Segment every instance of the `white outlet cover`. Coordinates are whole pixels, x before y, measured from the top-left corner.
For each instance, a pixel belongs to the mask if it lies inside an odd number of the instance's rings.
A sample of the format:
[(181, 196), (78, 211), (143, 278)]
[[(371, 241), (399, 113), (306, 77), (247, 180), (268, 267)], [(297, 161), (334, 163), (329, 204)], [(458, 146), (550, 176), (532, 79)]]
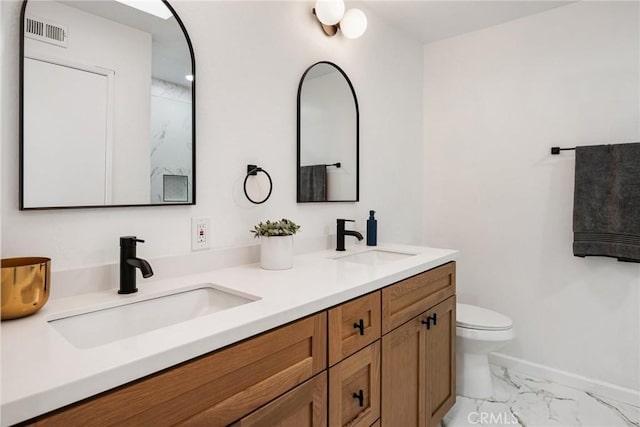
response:
[(192, 251), (207, 249), (210, 247), (211, 223), (211, 217), (192, 217), (191, 222), (191, 247)]

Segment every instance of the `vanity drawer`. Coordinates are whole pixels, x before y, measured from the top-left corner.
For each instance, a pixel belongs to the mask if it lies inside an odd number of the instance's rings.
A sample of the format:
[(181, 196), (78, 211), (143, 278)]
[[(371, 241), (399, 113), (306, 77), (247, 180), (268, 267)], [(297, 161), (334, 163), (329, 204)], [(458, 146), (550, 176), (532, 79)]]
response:
[(364, 296), (330, 309), (328, 313), (329, 331), (329, 365), (333, 365), (381, 337), (381, 311), (380, 292), (378, 291)]
[(380, 339), (373, 344), (368, 346), (329, 369), (329, 426), (334, 427), (342, 426), (357, 427), (370, 427), (380, 416), (380, 366), (381, 362), (380, 345)]
[(455, 294), (455, 262), (451, 262), (444, 265), (414, 276), (382, 289), (382, 333), (385, 334), (449, 297)]
[(323, 427), (327, 427), (327, 375), (325, 371), (250, 414), (235, 423), (231, 427)]
[(36, 420), (36, 426), (97, 425), (106, 426), (151, 425), (155, 427), (174, 425), (207, 426), (221, 426), (228, 425), (298, 385), (326, 368), (326, 313), (322, 312), (186, 363), (55, 412)]

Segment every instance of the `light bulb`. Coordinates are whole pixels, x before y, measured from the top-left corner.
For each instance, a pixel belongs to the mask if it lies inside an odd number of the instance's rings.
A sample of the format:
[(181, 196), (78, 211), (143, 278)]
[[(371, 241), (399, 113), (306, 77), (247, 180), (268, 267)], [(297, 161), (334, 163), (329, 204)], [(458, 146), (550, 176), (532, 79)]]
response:
[(191, 74), (187, 74), (189, 75), (185, 75), (185, 79), (190, 82), (193, 82), (194, 78), (195, 77)]
[(318, 19), (322, 24), (329, 25), (334, 25), (338, 23), (343, 18), (345, 10), (345, 5), (343, 0), (317, 0), (315, 6), (315, 13)]
[(355, 8), (347, 10), (344, 16), (340, 22), (340, 29), (346, 38), (355, 39), (359, 37), (366, 31), (367, 25), (367, 20), (366, 16), (362, 10)]

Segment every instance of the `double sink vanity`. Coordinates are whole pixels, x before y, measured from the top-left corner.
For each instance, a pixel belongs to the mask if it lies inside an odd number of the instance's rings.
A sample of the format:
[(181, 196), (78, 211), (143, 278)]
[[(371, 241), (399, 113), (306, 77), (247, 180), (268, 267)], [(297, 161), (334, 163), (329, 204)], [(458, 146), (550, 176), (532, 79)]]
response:
[(118, 295), (115, 290), (54, 299), (34, 316), (2, 323), (2, 427), (26, 421), (26, 425), (168, 425), (307, 426), (436, 425), (455, 401), (455, 251), (406, 245), (388, 245), (349, 251), (339, 255), (329, 250), (296, 256), (293, 269), (281, 271), (261, 270), (256, 263), (141, 284), (136, 294)]
[[(146, 278), (153, 274), (150, 264), (130, 254), (122, 258), (131, 266), (120, 289), (55, 298), (35, 315), (2, 323), (2, 389), (0, 415), (1, 427), (18, 424), (42, 426), (177, 425), (206, 426), (435, 426), (455, 401), (455, 250), (387, 244), (374, 249), (327, 250), (296, 256), (291, 270), (269, 271), (252, 264), (195, 273), (187, 267), (181, 276), (134, 284), (138, 267)], [(24, 1), (21, 9), (20, 142), (20, 210), (186, 205), (195, 205), (195, 59), (193, 46), (182, 21), (167, 0), (153, 2), (166, 16), (153, 18), (117, 1), (72, 2)], [(327, 61), (319, 61), (304, 70), (297, 89), (297, 203), (356, 202), (360, 201), (359, 108), (354, 86), (342, 67)], [(78, 273), (76, 284), (65, 283), (66, 274), (54, 275), (53, 289), (103, 289), (116, 285), (107, 279), (96, 288), (89, 273)], [(68, 34), (80, 40), (101, 40), (84, 53)], [(40, 100), (66, 98), (73, 93), (64, 110)], [(68, 119), (83, 116), (90, 125), (80, 126)], [(176, 138), (158, 140), (167, 127)], [(124, 46), (139, 49), (133, 62)], [(64, 157), (65, 168), (56, 167), (55, 155)], [(173, 60), (148, 62), (153, 57)]]

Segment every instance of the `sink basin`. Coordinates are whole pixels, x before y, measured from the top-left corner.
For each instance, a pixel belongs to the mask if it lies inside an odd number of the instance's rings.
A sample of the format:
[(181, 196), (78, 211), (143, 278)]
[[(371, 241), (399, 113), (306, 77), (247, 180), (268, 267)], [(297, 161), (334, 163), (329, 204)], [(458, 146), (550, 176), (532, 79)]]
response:
[(344, 261), (363, 264), (376, 265), (384, 264), (404, 259), (416, 255), (414, 254), (382, 250), (370, 250), (368, 251), (360, 252), (336, 258), (335, 259), (339, 261)]
[(237, 294), (230, 290), (225, 290), (210, 284), (204, 284), (195, 288), (176, 292), (133, 302), (127, 302), (116, 306), (94, 310), (50, 320), (48, 322), (72, 344), (79, 348), (89, 348), (105, 344), (190, 320), (202, 316), (218, 312), (255, 301), (259, 297)]

